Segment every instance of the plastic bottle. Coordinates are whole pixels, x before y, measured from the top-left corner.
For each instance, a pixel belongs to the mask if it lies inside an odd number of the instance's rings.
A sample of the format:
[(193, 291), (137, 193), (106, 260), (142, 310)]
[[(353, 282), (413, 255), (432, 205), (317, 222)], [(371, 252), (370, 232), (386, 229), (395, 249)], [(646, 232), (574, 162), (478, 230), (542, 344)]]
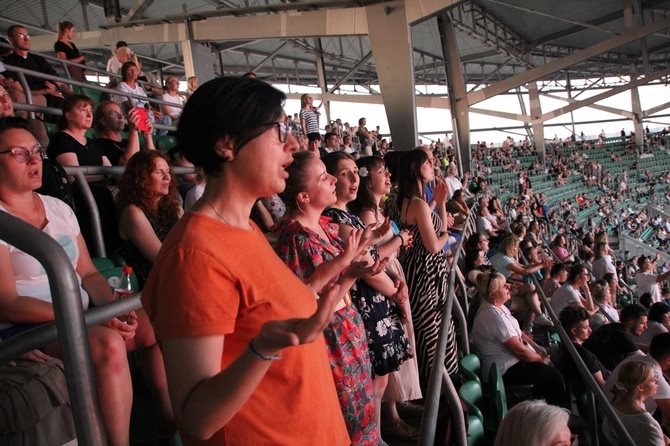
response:
[[(122, 276), (117, 286), (114, 290), (114, 299), (121, 299), (131, 295), (136, 292), (133, 288), (131, 279), (131, 275), (133, 271), (132, 266), (124, 266), (122, 270)], [(117, 318), (123, 322), (127, 322), (127, 315), (122, 315)]]
[(533, 339), (533, 328), (534, 324), (532, 323), (530, 323), (526, 329), (524, 331), (528, 338)]

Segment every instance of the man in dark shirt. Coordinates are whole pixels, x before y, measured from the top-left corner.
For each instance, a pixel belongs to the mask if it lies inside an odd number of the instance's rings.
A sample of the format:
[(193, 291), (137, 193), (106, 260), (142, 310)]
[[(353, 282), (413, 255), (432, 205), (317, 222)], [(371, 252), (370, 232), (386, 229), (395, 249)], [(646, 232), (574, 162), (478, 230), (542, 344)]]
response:
[[(559, 315), (559, 319), (561, 324), (570, 338), (577, 352), (600, 387), (604, 389), (605, 381), (609, 375), (609, 372), (592, 352), (583, 347), (583, 343), (587, 340), (592, 333), (589, 322), (590, 315), (586, 309), (580, 306), (570, 305), (563, 309)], [(569, 379), (574, 384), (583, 385), (583, 380), (575, 363), (572, 357), (564, 346), (562, 350), (561, 366), (561, 370), (565, 377)]]
[[(4, 62), (7, 64), (8, 76), (15, 80), (19, 80), (19, 74), (12, 71), (12, 66), (14, 66), (56, 76), (58, 75), (45, 58), (36, 54), (30, 53), (31, 37), (27, 30), (23, 27), (19, 25), (12, 25), (8, 31), (8, 38), (14, 49), (14, 53), (4, 58)], [(57, 108), (61, 108), (64, 95), (69, 95), (73, 94), (72, 90), (64, 83), (57, 81), (49, 81), (42, 78), (25, 74), (26, 80), (31, 91), (32, 95), (41, 95), (45, 97), (47, 106)]]
[(636, 345), (631, 335), (640, 336), (647, 326), (647, 311), (643, 306), (632, 304), (623, 308), (620, 317), (620, 323), (614, 323), (606, 324), (597, 329), (583, 344), (586, 348), (596, 355), (600, 361), (608, 370), (612, 370), (624, 359), (629, 355), (638, 354), (643, 354)]

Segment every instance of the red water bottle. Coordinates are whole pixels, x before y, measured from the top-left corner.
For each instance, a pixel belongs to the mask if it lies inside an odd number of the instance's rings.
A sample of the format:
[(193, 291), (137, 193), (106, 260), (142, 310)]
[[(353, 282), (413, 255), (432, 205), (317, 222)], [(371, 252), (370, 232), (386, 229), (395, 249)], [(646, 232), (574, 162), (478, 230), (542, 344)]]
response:
[[(122, 276), (117, 286), (114, 290), (114, 299), (121, 299), (131, 295), (136, 292), (133, 288), (131, 279), (131, 275), (133, 271), (132, 266), (124, 266), (122, 270)], [(123, 322), (127, 322), (127, 314), (117, 317)]]

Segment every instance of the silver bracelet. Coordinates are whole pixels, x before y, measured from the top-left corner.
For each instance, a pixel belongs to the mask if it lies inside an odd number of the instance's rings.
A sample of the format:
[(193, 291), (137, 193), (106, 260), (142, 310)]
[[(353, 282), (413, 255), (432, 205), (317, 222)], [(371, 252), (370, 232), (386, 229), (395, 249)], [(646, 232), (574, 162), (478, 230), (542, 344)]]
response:
[(253, 339), (249, 341), (248, 348), (248, 349), (251, 354), (254, 358), (263, 360), (267, 361), (278, 360), (282, 359), (281, 354), (280, 352), (279, 354), (272, 356), (265, 356), (261, 354), (255, 350), (252, 344), (253, 343)]

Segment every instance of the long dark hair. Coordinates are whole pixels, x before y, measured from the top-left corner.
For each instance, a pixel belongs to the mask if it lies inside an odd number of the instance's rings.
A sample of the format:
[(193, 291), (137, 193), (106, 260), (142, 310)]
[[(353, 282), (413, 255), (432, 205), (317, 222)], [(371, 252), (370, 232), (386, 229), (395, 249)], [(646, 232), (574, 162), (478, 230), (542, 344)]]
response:
[(414, 149), (404, 153), (401, 157), (398, 164), (398, 192), (399, 199), (397, 205), (402, 206), (403, 199), (415, 196), (423, 196), (423, 187), (418, 184), (424, 181), (421, 171), (422, 165), (428, 160), (428, 156), (424, 150), (418, 149)]
[(289, 212), (299, 209), (296, 199), (298, 194), (307, 189), (307, 167), (316, 157), (314, 153), (309, 151), (300, 151), (293, 154), (293, 161), (286, 169), (289, 176), (286, 180), (286, 185), (284, 190), (279, 195)]
[(367, 156), (356, 161), (360, 173), (364, 167), (367, 171), (367, 176), (360, 176), (360, 184), (356, 199), (349, 203), (348, 206), (351, 211), (358, 215), (365, 210), (377, 210), (378, 204), (375, 200), (371, 187), (372, 176), (371, 178), (372, 171), (385, 167), (384, 161), (381, 157), (375, 156)]

